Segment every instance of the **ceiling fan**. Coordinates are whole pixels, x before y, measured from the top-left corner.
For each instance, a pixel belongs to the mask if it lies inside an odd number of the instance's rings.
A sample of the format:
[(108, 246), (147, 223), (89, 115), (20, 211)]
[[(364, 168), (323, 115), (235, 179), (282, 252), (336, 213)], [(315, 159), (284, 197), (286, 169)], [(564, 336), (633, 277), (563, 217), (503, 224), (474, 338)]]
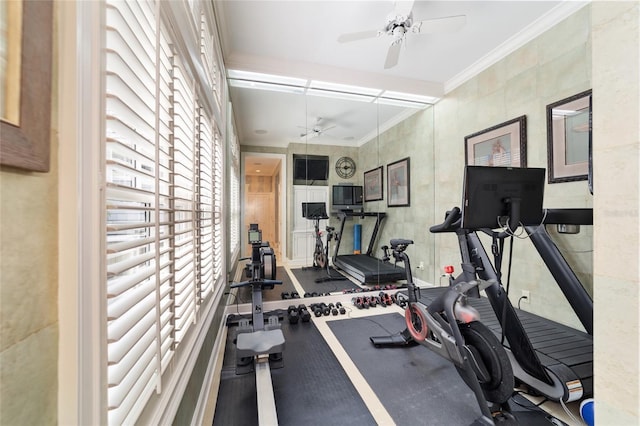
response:
[(387, 16), (385, 26), (378, 30), (370, 30), (344, 34), (338, 37), (338, 42), (341, 43), (351, 42), (386, 35), (392, 37), (391, 45), (388, 50), (384, 66), (385, 70), (391, 68), (397, 65), (402, 45), (406, 43), (406, 33), (423, 34), (428, 34), (458, 31), (466, 22), (466, 15), (460, 15), (431, 19), (420, 21), (414, 21), (413, 16), (413, 7), (415, 0), (409, 1), (396, 1), (394, 10)]
[(336, 127), (335, 125), (330, 126), (326, 127), (321, 127), (320, 123), (321, 123), (323, 117), (317, 117), (315, 125), (311, 128), (301, 127), (301, 128), (305, 129), (305, 132), (300, 134), (301, 139), (307, 138), (307, 139), (316, 137), (320, 136), (325, 132)]

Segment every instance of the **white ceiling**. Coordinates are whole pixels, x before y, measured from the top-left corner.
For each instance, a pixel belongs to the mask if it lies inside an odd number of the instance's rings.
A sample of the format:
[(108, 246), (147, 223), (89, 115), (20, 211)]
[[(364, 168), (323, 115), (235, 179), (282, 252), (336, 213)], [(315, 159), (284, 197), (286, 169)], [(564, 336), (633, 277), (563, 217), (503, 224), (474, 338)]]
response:
[[(387, 36), (341, 44), (336, 41), (341, 34), (382, 28), (386, 17), (394, 8), (393, 1), (280, 1), (214, 0), (226, 70), (241, 70), (368, 87), (431, 96), (438, 98), (583, 6), (584, 2), (562, 1), (416, 1), (413, 6), (414, 21), (460, 15), (466, 15), (466, 24), (457, 32), (436, 34), (408, 34), (397, 67), (385, 70), (383, 66), (390, 40)], [(242, 145), (286, 146), (292, 142), (302, 142), (358, 146), (418, 110), (402, 107), (332, 99), (321, 97), (235, 87), (230, 87), (230, 95), (233, 107), (237, 134)], [(315, 126), (318, 119), (320, 129), (331, 127), (326, 133), (311, 139), (299, 136)]]

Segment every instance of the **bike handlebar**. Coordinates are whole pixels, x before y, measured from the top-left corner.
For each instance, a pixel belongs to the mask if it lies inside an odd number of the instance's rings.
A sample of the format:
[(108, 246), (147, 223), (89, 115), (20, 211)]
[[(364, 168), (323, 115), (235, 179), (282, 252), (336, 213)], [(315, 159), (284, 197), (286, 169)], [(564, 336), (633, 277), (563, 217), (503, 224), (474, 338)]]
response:
[(430, 226), (430, 232), (435, 233), (448, 232), (452, 232), (460, 228), (461, 220), (461, 213), (459, 207), (455, 207), (451, 210), (446, 212), (445, 219), (443, 223), (436, 225)]
[[(460, 208), (456, 207), (446, 212), (445, 219), (443, 223), (436, 225), (430, 226), (430, 232), (435, 233), (450, 232), (454, 232), (460, 229), (462, 220)], [(512, 234), (506, 231), (495, 232), (487, 228), (482, 228), (480, 229), (473, 229), (473, 231), (479, 231), (491, 236), (494, 236), (500, 239), (506, 238)]]

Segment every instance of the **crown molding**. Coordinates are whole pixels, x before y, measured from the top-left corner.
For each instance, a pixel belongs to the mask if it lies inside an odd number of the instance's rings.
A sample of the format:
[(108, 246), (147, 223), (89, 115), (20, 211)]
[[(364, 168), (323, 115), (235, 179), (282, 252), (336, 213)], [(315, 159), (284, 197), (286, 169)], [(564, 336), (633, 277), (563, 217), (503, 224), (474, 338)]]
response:
[(469, 80), (537, 37), (587, 5), (590, 4), (590, 0), (584, 1), (578, 1), (566, 0), (561, 3), (523, 29), (517, 34), (501, 44), (486, 55), (458, 74), (444, 83), (444, 93), (447, 94)]

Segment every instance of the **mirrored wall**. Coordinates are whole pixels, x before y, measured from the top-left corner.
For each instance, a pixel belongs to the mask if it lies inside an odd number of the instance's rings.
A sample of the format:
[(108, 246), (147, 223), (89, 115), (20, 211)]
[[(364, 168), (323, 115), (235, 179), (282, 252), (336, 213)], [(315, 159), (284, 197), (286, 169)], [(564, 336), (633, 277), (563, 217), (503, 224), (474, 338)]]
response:
[[(256, 200), (261, 196), (255, 188), (272, 188), (275, 202), (273, 220), (270, 212), (263, 221), (269, 228), (273, 223), (280, 255), (278, 265), (288, 264), (291, 269), (312, 267), (315, 262), (315, 220), (303, 217), (301, 202), (325, 202), (328, 219), (317, 222), (326, 249), (328, 227), (333, 228), (328, 257), (332, 259), (339, 240), (338, 255), (368, 254), (380, 259), (384, 257), (383, 247), (394, 238), (412, 239), (415, 244), (408, 250), (415, 279), (438, 285), (440, 267), (435, 265), (434, 238), (429, 229), (439, 217), (433, 209), (435, 189), (434, 160), (434, 113), (432, 105), (380, 96), (382, 90), (374, 89), (368, 93), (359, 88), (351, 93), (346, 86), (324, 86), (318, 82), (283, 82), (279, 84), (259, 82), (237, 77), (230, 79), (230, 95), (236, 118), (236, 129), (241, 145), (243, 172), (241, 199), (245, 200), (242, 223), (265, 211)], [(294, 156), (327, 157), (329, 162), (327, 180), (294, 181)], [(364, 194), (363, 204), (352, 207), (352, 213), (344, 219), (334, 207), (333, 186), (362, 186)], [(261, 176), (256, 171), (269, 157), (282, 159), (279, 169), (270, 176)], [(376, 284), (383, 286), (391, 283), (382, 278)], [(342, 291), (340, 283), (336, 283), (334, 291)], [(250, 248), (244, 239), (243, 252)]]

